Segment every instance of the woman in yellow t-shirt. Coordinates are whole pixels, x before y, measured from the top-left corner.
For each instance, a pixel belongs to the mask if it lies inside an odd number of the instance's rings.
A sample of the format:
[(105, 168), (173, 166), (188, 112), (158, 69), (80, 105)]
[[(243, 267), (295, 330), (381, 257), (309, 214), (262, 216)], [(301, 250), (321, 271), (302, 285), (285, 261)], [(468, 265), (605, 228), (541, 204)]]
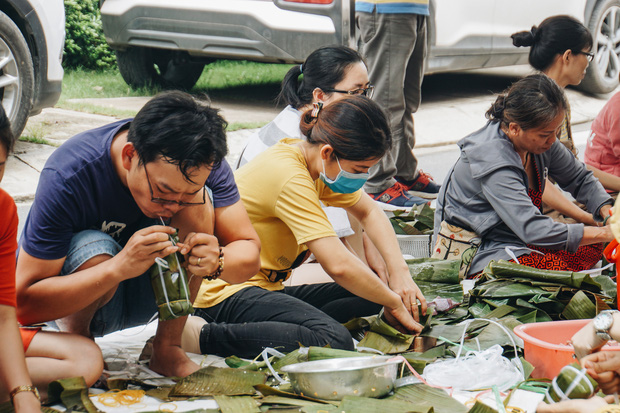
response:
[[(417, 309), (420, 302), (422, 314), (426, 312), (426, 301), (411, 277), (388, 219), (384, 213), (362, 189), (369, 171), (390, 148), (392, 141), (386, 116), (377, 104), (364, 96), (348, 96), (325, 107), (317, 105), (302, 116), (301, 129), (307, 140), (283, 139), (235, 172), (235, 176), (244, 205), (261, 241), (261, 270), (245, 283), (232, 285), (220, 280), (203, 283), (194, 306), (198, 315), (206, 320), (199, 333), (200, 352), (228, 356), (254, 357), (268, 346), (286, 352), (302, 346), (330, 346), (334, 348), (353, 349), (353, 341), (348, 331), (340, 324), (354, 317), (377, 314), (383, 307), (386, 320), (403, 331), (421, 331)], [(358, 219), (386, 262), (389, 276), (382, 280), (339, 241), (321, 206), (320, 203), (343, 208)], [(282, 283), (311, 253), (336, 283), (317, 284), (286, 287)]]

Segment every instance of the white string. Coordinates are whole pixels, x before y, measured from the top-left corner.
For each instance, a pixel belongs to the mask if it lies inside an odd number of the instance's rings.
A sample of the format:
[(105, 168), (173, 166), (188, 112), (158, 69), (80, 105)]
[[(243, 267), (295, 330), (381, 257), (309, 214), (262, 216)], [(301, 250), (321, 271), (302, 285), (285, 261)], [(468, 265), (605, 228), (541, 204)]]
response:
[(613, 266), (615, 264), (613, 263), (609, 263), (609, 264), (601, 268), (595, 268), (595, 269), (579, 271), (578, 273), (586, 274), (590, 274), (601, 273), (605, 270)]
[(283, 380), (273, 368), (269, 360), (269, 356), (275, 356), (279, 358), (285, 357), (286, 355), (270, 347), (266, 347), (261, 354), (268, 368), (272, 374), (275, 379), (281, 384), (288, 384), (288, 381)]
[(169, 310), (173, 317), (177, 318), (178, 317), (171, 307), (170, 302), (168, 297), (168, 293), (166, 287), (163, 275), (162, 268), (158, 262), (158, 266), (157, 266), (160, 277), (161, 285), (162, 283), (162, 288), (164, 293), (164, 297), (166, 301), (166, 304)]
[(515, 360), (519, 362), (513, 362), (521, 374), (524, 379), (525, 375), (524, 369), (521, 360), (517, 358), (517, 347), (515, 342), (512, 336), (508, 330), (501, 324), (493, 320), (482, 318), (475, 319), (466, 320), (458, 324), (465, 324), (462, 336), (460, 341), (459, 348), (456, 358), (457, 359), (459, 358), (462, 351), (464, 345), (464, 341), (468, 326), (474, 321), (486, 321), (490, 323), (494, 324), (502, 329), (506, 334), (509, 338), (513, 346), (515, 354)]

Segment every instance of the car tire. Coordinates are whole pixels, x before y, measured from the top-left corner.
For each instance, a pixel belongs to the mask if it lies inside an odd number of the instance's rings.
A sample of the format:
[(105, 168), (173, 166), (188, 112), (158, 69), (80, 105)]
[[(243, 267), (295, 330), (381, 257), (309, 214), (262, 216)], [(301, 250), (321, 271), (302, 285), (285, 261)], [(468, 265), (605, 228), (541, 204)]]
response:
[(13, 135), (19, 138), (24, 128), (33, 105), (34, 87), (34, 69), (31, 54), (27, 44), (21, 32), (15, 23), (4, 13), (0, 12), (0, 61), (4, 62), (0, 67), (0, 100), (11, 124)]
[(190, 61), (187, 56), (175, 51), (139, 47), (135, 47), (123, 51), (117, 50), (116, 54), (119, 70), (126, 83), (133, 88), (152, 87), (157, 87), (165, 89), (176, 89), (189, 90), (194, 86), (202, 74), (205, 64)]
[(587, 92), (598, 94), (611, 92), (618, 86), (619, 82), (618, 77), (620, 73), (620, 58), (617, 51), (620, 44), (620, 0), (599, 0), (596, 5), (589, 22), (588, 27), (594, 39), (592, 51), (595, 55), (579, 88)]

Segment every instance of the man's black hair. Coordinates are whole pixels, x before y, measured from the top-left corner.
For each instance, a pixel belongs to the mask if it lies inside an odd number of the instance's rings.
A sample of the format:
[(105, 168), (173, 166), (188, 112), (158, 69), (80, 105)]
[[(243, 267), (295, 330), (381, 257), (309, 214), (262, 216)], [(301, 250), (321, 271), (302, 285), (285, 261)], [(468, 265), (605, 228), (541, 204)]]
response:
[(171, 163), (177, 165), (187, 180), (191, 181), (189, 172), (195, 168), (207, 165), (217, 167), (228, 152), (225, 130), (228, 123), (219, 115), (219, 110), (211, 107), (207, 101), (199, 99), (181, 91), (167, 91), (159, 94), (149, 100), (146, 104), (137, 114), (130, 125), (127, 138), (135, 147), (141, 163), (145, 164), (156, 160), (160, 157)]

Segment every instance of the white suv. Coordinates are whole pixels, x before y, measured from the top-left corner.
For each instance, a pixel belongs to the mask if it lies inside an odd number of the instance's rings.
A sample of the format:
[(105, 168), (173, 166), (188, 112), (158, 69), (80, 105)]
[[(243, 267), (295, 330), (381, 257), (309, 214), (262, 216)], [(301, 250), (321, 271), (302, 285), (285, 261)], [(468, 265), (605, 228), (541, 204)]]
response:
[(0, 100), (11, 122), (13, 131), (16, 136), (20, 135), (29, 116), (40, 112), (42, 108), (52, 106), (57, 102), (61, 92), (63, 69), (61, 64), (65, 37), (65, 16), (63, 0), (2, 0), (0, 4)]
[[(354, 0), (103, 0), (101, 11), (106, 40), (116, 51), (120, 72), (127, 83), (137, 88), (152, 82), (167, 87), (191, 88), (199, 78), (206, 63), (216, 58), (239, 59), (267, 62), (300, 63), (312, 51), (323, 45), (342, 44), (355, 47)], [(431, 0), (431, 15), (429, 19), (429, 56), (425, 73), (440, 72), (527, 63), (528, 48), (515, 48), (509, 36), (516, 31), (526, 30), (551, 15), (569, 14), (583, 22), (593, 32), (595, 57), (581, 86), (585, 90), (595, 93), (607, 93), (618, 85), (620, 42), (620, 0)]]

